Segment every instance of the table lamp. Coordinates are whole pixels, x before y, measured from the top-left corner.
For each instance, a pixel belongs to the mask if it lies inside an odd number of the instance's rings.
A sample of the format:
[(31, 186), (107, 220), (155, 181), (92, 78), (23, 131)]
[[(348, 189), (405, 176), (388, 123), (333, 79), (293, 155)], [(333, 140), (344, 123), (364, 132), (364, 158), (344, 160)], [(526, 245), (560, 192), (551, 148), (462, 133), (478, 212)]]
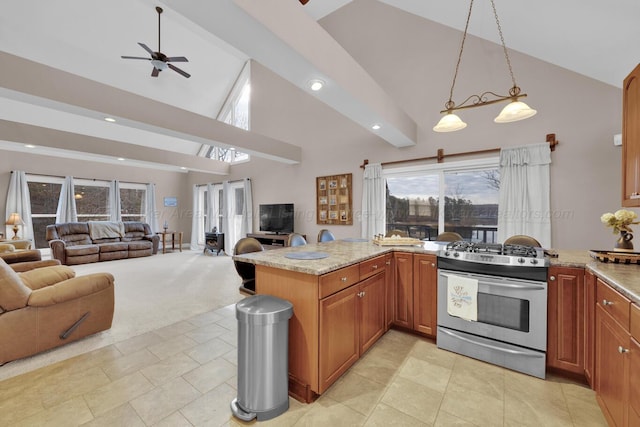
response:
[(19, 225), (24, 225), (24, 221), (23, 221), (18, 213), (11, 213), (11, 214), (6, 222), (6, 225), (12, 225), (13, 227), (12, 229), (14, 233), (12, 240), (16, 240), (20, 238), (18, 236), (17, 234), (19, 230)]

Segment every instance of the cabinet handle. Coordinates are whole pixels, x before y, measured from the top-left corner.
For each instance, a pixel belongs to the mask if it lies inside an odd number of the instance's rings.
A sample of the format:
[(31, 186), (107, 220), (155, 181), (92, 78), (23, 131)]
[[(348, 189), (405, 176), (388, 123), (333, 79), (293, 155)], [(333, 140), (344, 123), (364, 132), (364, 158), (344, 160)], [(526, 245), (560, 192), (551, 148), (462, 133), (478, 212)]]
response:
[(607, 299), (603, 299), (602, 303), (604, 307), (605, 306), (613, 305), (613, 302), (611, 301), (605, 300)]
[(550, 276), (549, 279), (551, 281), (555, 281), (556, 279), (556, 277), (554, 276)]
[(362, 291), (357, 294), (359, 298), (360, 296), (360, 298), (364, 297), (365, 293), (366, 292)]
[(391, 261), (389, 260), (388, 262), (387, 260), (385, 264), (387, 265), (391, 265)]
[(374, 270), (378, 268), (377, 263), (376, 265), (372, 265), (372, 269)]
[(629, 351), (629, 350), (621, 346), (618, 347), (618, 352), (622, 354), (623, 354)]
[(435, 263), (431, 263), (431, 267), (436, 267)]
[(346, 282), (347, 281), (347, 277), (342, 277), (341, 280), (342, 282)]

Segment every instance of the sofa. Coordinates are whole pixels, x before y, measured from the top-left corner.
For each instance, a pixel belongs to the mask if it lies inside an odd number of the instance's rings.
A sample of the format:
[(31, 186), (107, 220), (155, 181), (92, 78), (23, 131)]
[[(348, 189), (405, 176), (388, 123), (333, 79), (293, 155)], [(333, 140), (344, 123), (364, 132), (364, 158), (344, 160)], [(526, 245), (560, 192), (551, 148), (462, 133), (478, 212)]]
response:
[(19, 264), (9, 265), (0, 258), (0, 344), (0, 365), (72, 342), (82, 338), (110, 328), (112, 324), (114, 309), (114, 277), (108, 273), (97, 273), (76, 277), (74, 270), (53, 260), (56, 265), (42, 267), (44, 261), (20, 263), (24, 272), (18, 273), (12, 267)]
[(31, 242), (26, 240), (12, 241), (0, 241), (0, 258), (4, 259), (8, 263), (14, 263), (32, 261), (37, 261), (41, 260), (41, 254), (39, 250), (35, 249), (31, 249)]
[(51, 249), (51, 256), (66, 265), (72, 265), (111, 260), (149, 256), (157, 253), (160, 239), (158, 235), (154, 234), (147, 223), (132, 221), (118, 222), (104, 221), (90, 221), (86, 222), (80, 222), (60, 223), (46, 226), (46, 238)]

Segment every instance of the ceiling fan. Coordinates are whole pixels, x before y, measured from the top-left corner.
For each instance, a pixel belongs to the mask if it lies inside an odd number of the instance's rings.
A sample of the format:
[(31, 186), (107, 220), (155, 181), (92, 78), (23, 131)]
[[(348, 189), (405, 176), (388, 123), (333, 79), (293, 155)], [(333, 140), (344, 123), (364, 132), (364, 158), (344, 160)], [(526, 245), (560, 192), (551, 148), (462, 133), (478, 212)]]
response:
[(149, 60), (153, 66), (151, 77), (158, 77), (159, 73), (168, 67), (185, 77), (189, 79), (190, 75), (189, 74), (170, 63), (173, 62), (188, 62), (187, 57), (168, 57), (160, 51), (160, 17), (163, 10), (160, 6), (155, 8), (158, 13), (158, 52), (153, 52), (146, 44), (138, 42), (141, 47), (151, 55), (151, 58), (131, 56), (120, 56), (124, 59), (132, 59)]

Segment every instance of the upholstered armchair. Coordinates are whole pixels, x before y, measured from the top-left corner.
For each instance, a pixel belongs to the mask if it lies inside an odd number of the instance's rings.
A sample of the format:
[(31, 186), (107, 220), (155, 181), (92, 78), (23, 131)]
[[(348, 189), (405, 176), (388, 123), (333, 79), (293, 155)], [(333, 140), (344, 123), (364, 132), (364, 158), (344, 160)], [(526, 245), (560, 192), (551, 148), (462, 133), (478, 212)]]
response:
[(112, 323), (114, 308), (114, 277), (107, 273), (97, 273), (75, 278), (75, 271), (68, 266), (54, 265), (38, 268), (43, 262), (26, 263), (18, 268), (26, 271), (18, 272), (0, 258), (0, 364), (48, 350), (110, 328)]

